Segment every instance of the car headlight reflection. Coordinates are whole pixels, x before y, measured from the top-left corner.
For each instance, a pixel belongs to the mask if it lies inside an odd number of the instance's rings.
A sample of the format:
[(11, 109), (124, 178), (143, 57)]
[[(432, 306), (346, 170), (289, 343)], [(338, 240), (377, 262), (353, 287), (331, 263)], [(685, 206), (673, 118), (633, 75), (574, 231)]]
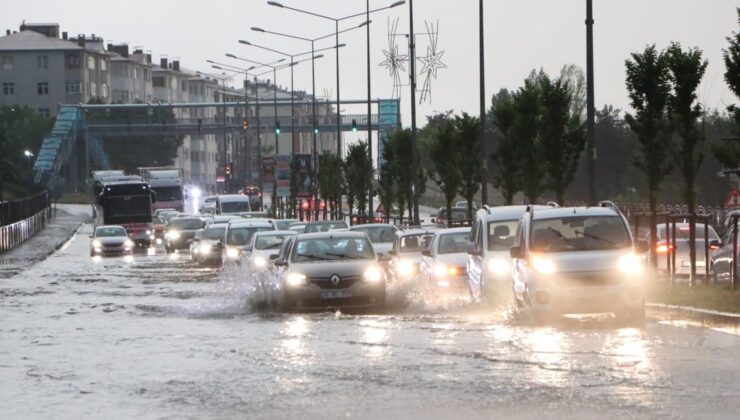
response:
[(102, 243), (99, 240), (95, 239), (92, 242), (92, 246), (95, 248), (100, 248), (102, 247)]
[(226, 254), (227, 258), (234, 259), (236, 259), (240, 257), (240, 253), (239, 249), (235, 248), (229, 248), (226, 250)]
[(201, 244), (199, 248), (199, 252), (202, 254), (208, 254), (210, 253), (212, 249), (212, 245), (207, 243), (203, 243), (205, 244)]
[(293, 286), (298, 286), (304, 284), (306, 281), (306, 276), (303, 274), (293, 272), (295, 273), (289, 273), (286, 278), (288, 285)]
[(181, 238), (181, 235), (179, 231), (169, 231), (167, 234), (168, 239), (173, 240), (177, 240)]
[(531, 258), (532, 268), (540, 274), (552, 274), (556, 272), (557, 268), (554, 262), (550, 259), (546, 257), (536, 255)]
[(399, 262), (398, 269), (398, 274), (403, 277), (409, 277), (415, 274), (416, 268), (414, 263), (410, 261), (406, 260), (402, 260)]
[(133, 241), (132, 241), (129, 239), (127, 239), (124, 243), (124, 248), (129, 249), (133, 247), (134, 245)]
[(629, 274), (638, 274), (642, 272), (643, 268), (642, 264), (640, 260), (636, 255), (632, 254), (627, 254), (620, 257), (618, 261), (618, 269), (624, 273)]
[(383, 275), (381, 271), (376, 267), (370, 267), (365, 270), (365, 271), (363, 275), (364, 280), (373, 283), (377, 283), (381, 281), (383, 277)]
[(447, 275), (447, 268), (448, 267), (443, 264), (435, 264), (432, 269), (433, 275), (439, 277), (443, 277)]
[(487, 266), (488, 270), (493, 274), (500, 275), (510, 274), (511, 270), (509, 262), (505, 259), (499, 258), (493, 258), (488, 261)]
[(267, 261), (264, 257), (260, 256), (258, 256), (254, 258), (253, 263), (255, 267), (259, 268), (263, 268), (267, 265)]

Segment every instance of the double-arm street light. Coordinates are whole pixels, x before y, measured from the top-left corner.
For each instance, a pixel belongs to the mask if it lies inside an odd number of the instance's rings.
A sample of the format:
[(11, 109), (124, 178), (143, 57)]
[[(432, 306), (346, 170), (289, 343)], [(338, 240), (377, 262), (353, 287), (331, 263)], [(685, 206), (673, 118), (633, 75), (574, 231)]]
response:
[[(368, 158), (372, 167), (372, 145), (371, 136), (372, 132), (371, 127), (371, 91), (370, 68), (370, 14), (389, 9), (405, 4), (405, 0), (397, 1), (387, 6), (371, 10), (369, 0), (366, 0), (366, 11), (337, 18), (316, 13), (284, 5), (275, 1), (268, 1), (268, 5), (286, 9), (335, 22), (335, 41), (339, 45), (339, 34), (345, 31), (365, 26), (367, 31), (367, 75), (368, 97), (367, 109), (368, 139)], [(339, 60), (339, 53), (337, 50), (336, 59), (337, 116), (337, 154), (341, 157), (341, 133), (340, 110), (340, 83)], [(339, 22), (345, 20), (361, 16), (366, 15), (366, 21), (356, 27), (341, 31), (339, 29)], [(373, 202), (372, 181), (369, 193), (369, 216), (373, 217)]]

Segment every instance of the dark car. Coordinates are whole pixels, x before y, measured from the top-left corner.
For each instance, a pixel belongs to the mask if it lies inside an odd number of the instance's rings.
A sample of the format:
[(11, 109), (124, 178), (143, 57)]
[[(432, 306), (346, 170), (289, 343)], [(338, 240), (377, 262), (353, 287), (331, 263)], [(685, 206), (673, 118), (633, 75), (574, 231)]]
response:
[(348, 228), (347, 224), (343, 221), (339, 220), (328, 220), (324, 221), (318, 221), (307, 223), (305, 227), (304, 233), (310, 233), (327, 232), (331, 230), (340, 229), (346, 229)]
[(189, 248), (197, 230), (204, 228), (205, 224), (204, 220), (198, 217), (177, 217), (170, 220), (165, 235), (165, 248), (168, 253), (175, 251), (173, 250), (185, 249)]
[(302, 234), (295, 237), (288, 253), (275, 261), (275, 265), (283, 268), (278, 285), (282, 291), (282, 304), (285, 309), (319, 309), (381, 307), (385, 304), (386, 290), (385, 276), (371, 244), (365, 232), (344, 232)]

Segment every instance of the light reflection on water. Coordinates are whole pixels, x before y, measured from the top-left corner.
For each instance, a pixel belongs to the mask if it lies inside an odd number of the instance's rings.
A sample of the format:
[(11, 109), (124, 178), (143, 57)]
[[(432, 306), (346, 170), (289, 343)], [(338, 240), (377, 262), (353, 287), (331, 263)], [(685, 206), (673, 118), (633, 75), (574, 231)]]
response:
[(383, 359), (390, 354), (390, 348), (387, 344), (389, 340), (389, 331), (393, 324), (389, 321), (384, 321), (372, 319), (360, 321), (360, 333), (362, 334), (363, 350), (363, 356), (367, 359)]
[(565, 386), (567, 379), (567, 368), (571, 361), (567, 357), (564, 352), (563, 333), (551, 328), (540, 328), (530, 331), (524, 338), (524, 344), (526, 347), (522, 350), (528, 353), (531, 360), (538, 363), (534, 364), (528, 366), (529, 375), (533, 381), (543, 385), (554, 386)]

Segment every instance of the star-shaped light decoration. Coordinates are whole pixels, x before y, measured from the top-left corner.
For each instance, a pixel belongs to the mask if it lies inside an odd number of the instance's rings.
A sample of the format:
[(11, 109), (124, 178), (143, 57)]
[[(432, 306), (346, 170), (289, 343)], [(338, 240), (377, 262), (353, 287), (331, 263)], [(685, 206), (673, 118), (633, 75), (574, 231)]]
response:
[(383, 50), (386, 59), (382, 62), (379, 65), (387, 69), (393, 79), (393, 86), (392, 97), (396, 98), (400, 97), (402, 83), (401, 82), (400, 72), (405, 72), (405, 63), (408, 59), (408, 55), (400, 55), (398, 46), (396, 42), (399, 18), (396, 18), (392, 24), (389, 17), (388, 22), (389, 29), (388, 32), (388, 50)]
[(448, 67), (442, 60), (445, 51), (438, 51), (438, 34), (439, 22), (435, 24), (425, 22), (429, 39), (429, 44), (426, 50), (426, 56), (417, 58), (422, 64), (422, 68), (419, 74), (424, 76), (424, 81), (421, 88), (420, 103), (427, 101), (431, 103), (431, 81), (437, 78), (437, 70)]

